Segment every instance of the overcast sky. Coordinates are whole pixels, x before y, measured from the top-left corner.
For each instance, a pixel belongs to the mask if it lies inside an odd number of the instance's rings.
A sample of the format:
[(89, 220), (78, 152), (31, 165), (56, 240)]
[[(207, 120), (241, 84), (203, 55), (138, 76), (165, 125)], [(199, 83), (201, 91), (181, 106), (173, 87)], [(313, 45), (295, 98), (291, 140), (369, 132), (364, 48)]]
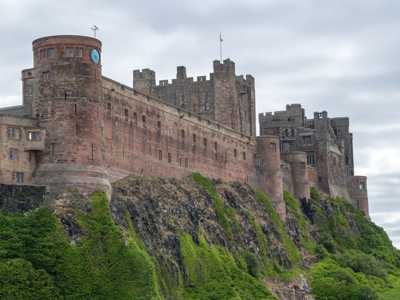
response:
[(354, 137), (356, 173), (369, 176), (370, 211), (373, 220), (386, 229), (395, 245), (400, 246), (400, 63), (400, 0), (337, 0), (333, 1), (309, 0), (206, 0), (192, 1), (188, 0), (150, 1), (117, 0), (111, 1), (70, 0), (66, 1), (43, 0), (0, 0), (0, 106), (21, 104), (20, 70), (32, 67), (31, 40), (42, 36), (61, 34), (91, 35), (90, 27), (95, 24), (101, 28), (97, 36), (103, 41), (103, 74), (131, 86), (133, 69), (149, 67), (157, 71), (157, 79), (174, 79), (177, 65), (185, 65), (190, 76), (209, 74), (212, 70), (212, 61), (219, 57), (218, 34), (223, 32), (223, 55), (236, 61), (237, 73), (252, 74), (256, 80), (257, 112), (282, 110), (287, 103), (302, 103), (310, 117), (314, 111), (328, 110), (330, 116), (349, 116)]

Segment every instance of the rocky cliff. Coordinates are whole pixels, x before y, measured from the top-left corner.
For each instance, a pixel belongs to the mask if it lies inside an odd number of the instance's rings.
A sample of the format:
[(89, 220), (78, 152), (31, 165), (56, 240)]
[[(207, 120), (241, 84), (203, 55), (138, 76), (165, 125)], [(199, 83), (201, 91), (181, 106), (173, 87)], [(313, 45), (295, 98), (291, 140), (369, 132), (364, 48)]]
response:
[(244, 299), (391, 299), (389, 293), (400, 295), (395, 288), (399, 282), (399, 253), (392, 245), (384, 231), (371, 222), (359, 211), (342, 199), (329, 199), (312, 190), (312, 199), (304, 203), (285, 193), (285, 201), (288, 217), (285, 223), (281, 221), (267, 195), (247, 185), (210, 180), (197, 173), (182, 180), (135, 177), (126, 178), (114, 184), (111, 201), (103, 194), (97, 193), (84, 200), (75, 191), (52, 200), (54, 215), (46, 207), (19, 214), (0, 213), (0, 299)]

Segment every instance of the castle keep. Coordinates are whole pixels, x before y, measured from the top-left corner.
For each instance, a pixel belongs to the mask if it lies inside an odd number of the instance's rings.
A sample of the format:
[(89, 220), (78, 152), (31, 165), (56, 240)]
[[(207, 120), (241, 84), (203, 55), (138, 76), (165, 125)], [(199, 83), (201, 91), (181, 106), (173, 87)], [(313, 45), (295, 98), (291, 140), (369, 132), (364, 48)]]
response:
[(161, 80), (157, 85), (155, 72), (147, 69), (133, 71), (133, 87), (129, 87), (102, 76), (102, 43), (95, 38), (80, 36), (49, 36), (33, 41), (33, 68), (22, 71), (23, 89), (23, 106), (0, 109), (0, 183), (13, 184), (44, 185), (53, 193), (59, 193), (70, 187), (78, 188), (83, 194), (100, 189), (111, 193), (111, 183), (128, 175), (172, 177), (184, 177), (195, 171), (211, 177), (225, 180), (246, 182), (263, 190), (269, 194), (282, 218), (286, 215), (282, 197), (284, 189), (291, 191), (300, 199), (308, 199), (310, 187), (314, 186), (332, 196), (343, 196), (368, 215), (368, 203), (366, 177), (354, 176), (352, 139), (348, 118), (329, 118), (326, 112), (316, 113), (313, 119), (307, 119), (302, 107), (296, 104), (287, 106), (286, 111), (259, 115), (261, 136), (256, 136), (255, 97), (255, 85), (253, 76), (236, 76), (234, 62), (228, 59), (222, 62), (214, 61), (210, 77), (200, 76), (195, 79), (187, 76), (185, 67), (177, 67), (177, 77), (171, 81)]

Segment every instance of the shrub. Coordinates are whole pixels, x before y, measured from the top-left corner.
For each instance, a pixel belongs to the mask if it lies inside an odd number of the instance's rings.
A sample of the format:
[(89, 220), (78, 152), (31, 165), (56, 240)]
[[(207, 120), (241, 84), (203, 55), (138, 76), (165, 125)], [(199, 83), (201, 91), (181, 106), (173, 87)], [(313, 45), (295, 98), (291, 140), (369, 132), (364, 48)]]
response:
[(311, 272), (311, 284), (313, 293), (317, 299), (342, 300), (377, 300), (378, 296), (375, 290), (368, 286), (368, 284), (360, 281), (354, 271), (349, 268), (344, 268), (339, 265), (332, 259), (326, 259), (314, 266)]

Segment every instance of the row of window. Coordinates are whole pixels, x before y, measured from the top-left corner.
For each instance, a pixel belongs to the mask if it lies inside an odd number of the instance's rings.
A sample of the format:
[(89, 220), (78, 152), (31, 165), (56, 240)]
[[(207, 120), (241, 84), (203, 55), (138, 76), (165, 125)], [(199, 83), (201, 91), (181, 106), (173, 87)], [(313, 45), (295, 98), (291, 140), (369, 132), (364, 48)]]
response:
[[(158, 150), (158, 157), (160, 161), (163, 160), (163, 154), (162, 150)], [(167, 159), (168, 163), (172, 163), (172, 157), (171, 153), (167, 153)], [(185, 158), (184, 161), (184, 167), (187, 168), (188, 168), (188, 158)], [(183, 166), (183, 159), (181, 158), (179, 158), (179, 162), (180, 166)], [(246, 153), (244, 152), (243, 152), (243, 158), (245, 161), (246, 157)]]
[[(172, 157), (171, 153), (168, 153), (167, 155), (167, 159), (168, 163), (172, 163)], [(162, 150), (159, 150), (158, 152), (158, 156), (159, 160), (163, 160), (163, 155)], [(184, 167), (187, 168), (189, 167), (189, 163), (188, 158), (185, 158), (184, 161)], [(183, 159), (181, 158), (179, 158), (179, 162), (180, 166), (183, 166)]]
[[(8, 159), (11, 160), (16, 161), (20, 159), (19, 152), (19, 150), (15, 148), (10, 148), (8, 152)], [(32, 161), (32, 152), (29, 151), (28, 154), (28, 161)]]
[[(180, 129), (180, 139), (183, 144), (186, 139), (186, 133), (184, 129)], [(124, 109), (124, 113), (125, 121), (129, 121), (129, 111), (128, 109)], [(138, 123), (138, 117), (136, 112), (134, 112), (133, 115), (134, 123), (136, 127)], [(142, 123), (144, 128), (146, 128), (147, 127), (146, 122), (146, 116), (142, 114)], [(161, 121), (157, 121), (157, 133), (160, 134), (161, 130)], [(194, 145), (197, 144), (197, 135), (193, 133), (192, 137), (192, 141)], [(207, 148), (208, 144), (208, 142), (207, 138), (203, 138), (203, 144), (204, 148)], [(107, 103), (107, 108), (109, 116), (111, 115), (111, 103)], [(218, 150), (218, 143), (214, 141), (214, 151), (217, 152)], [(242, 156), (243, 160), (246, 160), (246, 153), (242, 151)], [(234, 149), (234, 157), (237, 158), (237, 149)]]
[[(21, 131), (21, 129), (16, 127), (8, 127), (7, 130), (7, 137), (10, 139), (16, 140), (20, 140), (22, 136)], [(32, 131), (30, 130), (26, 132), (26, 139), (29, 141), (40, 141), (41, 139), (41, 132), (39, 131)]]
[[(65, 49), (64, 47), (64, 52), (63, 56), (68, 58), (72, 58), (75, 57), (79, 58), (83, 57), (83, 53), (84, 49), (81, 47), (66, 47)], [(37, 56), (39, 60), (56, 58), (56, 49), (54, 48), (43, 48), (45, 49), (40, 49), (38, 53), (37, 52)]]

